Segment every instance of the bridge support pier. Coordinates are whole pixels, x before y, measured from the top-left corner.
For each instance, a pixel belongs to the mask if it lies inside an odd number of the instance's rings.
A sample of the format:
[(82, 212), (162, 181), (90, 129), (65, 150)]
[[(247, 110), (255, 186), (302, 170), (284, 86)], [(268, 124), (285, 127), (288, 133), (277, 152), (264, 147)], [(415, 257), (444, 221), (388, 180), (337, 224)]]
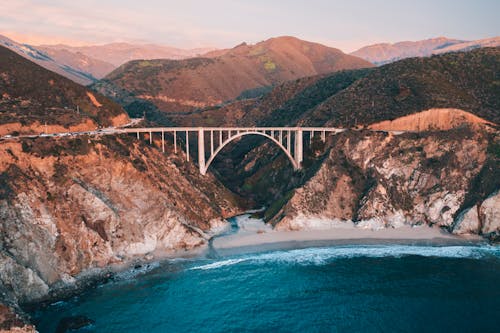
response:
[(198, 128), (198, 159), (199, 169), (201, 174), (204, 175), (206, 174), (205, 165), (205, 147), (204, 134), (204, 130), (200, 128), (199, 130)]
[(303, 132), (300, 128), (295, 131), (295, 141), (294, 158), (296, 162), (297, 168), (297, 169), (301, 169), (301, 164), (303, 160)]

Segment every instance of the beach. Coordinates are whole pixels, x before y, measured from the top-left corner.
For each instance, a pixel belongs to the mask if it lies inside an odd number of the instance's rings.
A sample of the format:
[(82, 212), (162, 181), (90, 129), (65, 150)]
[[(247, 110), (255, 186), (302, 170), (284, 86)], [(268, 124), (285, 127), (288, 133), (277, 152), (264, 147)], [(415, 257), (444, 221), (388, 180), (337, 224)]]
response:
[(476, 235), (464, 236), (456, 236), (438, 228), (425, 225), (417, 226), (404, 226), (397, 228), (371, 229), (359, 228), (351, 224), (336, 228), (294, 231), (276, 231), (270, 226), (264, 223), (261, 219), (251, 218), (250, 214), (245, 214), (233, 218), (232, 224), (237, 223), (236, 232), (215, 237), (212, 242), (212, 248), (221, 254), (268, 251), (272, 250), (324, 246), (359, 244), (402, 244), (425, 245), (457, 245), (485, 243), (484, 239)]

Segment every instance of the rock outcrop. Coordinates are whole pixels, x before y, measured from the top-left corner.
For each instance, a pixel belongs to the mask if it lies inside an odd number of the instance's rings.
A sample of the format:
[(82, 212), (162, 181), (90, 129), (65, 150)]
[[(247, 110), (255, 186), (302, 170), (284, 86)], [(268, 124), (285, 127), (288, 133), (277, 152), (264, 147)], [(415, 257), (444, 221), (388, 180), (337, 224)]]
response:
[(494, 124), (472, 114), (458, 109), (449, 109), (445, 108), (439, 109), (431, 109), (395, 119), (393, 120), (388, 120), (376, 123), (369, 126), (370, 129), (388, 131), (418, 131), (441, 130), (447, 130), (465, 125), (482, 124), (494, 125)]
[[(373, 229), (425, 224), (439, 226), (458, 234), (480, 234), (491, 239), (497, 238), (500, 230), (500, 196), (497, 192), (485, 200), (481, 199), (470, 209), (464, 207), (473, 193), (472, 185), (479, 177), (488, 161), (498, 167), (498, 156), (489, 152), (489, 145), (497, 145), (494, 139), (484, 132), (476, 132), (466, 127), (448, 131), (397, 135), (369, 132), (363, 134), (351, 133), (333, 138), (326, 157), (315, 174), (295, 191), (271, 221), (280, 230), (314, 229), (335, 227), (342, 223), (354, 223), (360, 227)], [(488, 184), (496, 189), (498, 184)]]
[(34, 327), (26, 322), (16, 314), (14, 310), (0, 303), (0, 333), (37, 333)]
[(79, 275), (92, 274), (113, 264), (125, 264), (136, 258), (151, 258), (157, 255), (170, 254), (203, 246), (212, 233), (224, 226), (224, 218), (237, 213), (236, 202), (237, 198), (210, 175), (202, 177), (194, 165), (184, 162), (185, 156), (171, 154), (163, 155), (157, 150), (126, 136), (117, 138), (105, 137), (99, 138), (53, 139), (42, 138), (19, 142), (11, 141), (0, 144), (0, 290), (3, 299), (13, 302), (30, 302), (47, 297), (52, 291), (76, 283)]
[(485, 200), (464, 211), (458, 216), (453, 228), (453, 233), (461, 235), (464, 234), (480, 234), (493, 239), (498, 239), (500, 236), (500, 192), (497, 191)]

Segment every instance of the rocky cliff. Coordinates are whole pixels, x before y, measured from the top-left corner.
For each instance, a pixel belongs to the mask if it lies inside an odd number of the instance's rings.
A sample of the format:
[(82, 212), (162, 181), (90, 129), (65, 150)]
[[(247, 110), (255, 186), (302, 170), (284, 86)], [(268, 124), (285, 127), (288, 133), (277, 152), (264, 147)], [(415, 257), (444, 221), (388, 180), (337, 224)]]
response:
[(31, 141), (0, 143), (0, 290), (2, 298), (10, 302), (29, 302), (46, 298), (55, 290), (78, 282), (77, 276), (115, 264), (125, 264), (136, 258), (151, 258), (161, 253), (170, 254), (203, 246), (211, 234), (225, 225), (224, 218), (238, 213), (236, 198), (209, 174), (202, 178), (194, 165), (185, 162), (185, 156), (172, 154), (165, 155), (131, 137), (123, 136), (118, 138), (104, 137), (100, 138), (54, 139), (41, 138)]
[(459, 234), (469, 233), (482, 235), (493, 240), (500, 236), (500, 210), (498, 189), (500, 185), (498, 168), (500, 159), (498, 152), (500, 138), (496, 132), (490, 133), (464, 127), (447, 131), (402, 134), (398, 135), (371, 132), (344, 134), (332, 138), (318, 169), (303, 185), (294, 190), (289, 199), (271, 220), (281, 230), (328, 228), (337, 223), (354, 222), (360, 227), (373, 229), (425, 224), (439, 226)]

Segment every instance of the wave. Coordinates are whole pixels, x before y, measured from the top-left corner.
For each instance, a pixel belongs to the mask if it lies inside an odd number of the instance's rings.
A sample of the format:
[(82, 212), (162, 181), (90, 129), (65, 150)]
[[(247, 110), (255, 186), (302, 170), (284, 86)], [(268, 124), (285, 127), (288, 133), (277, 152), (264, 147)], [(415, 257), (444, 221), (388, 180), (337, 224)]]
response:
[(488, 257), (500, 257), (500, 247), (496, 246), (426, 246), (404, 245), (375, 245), (373, 246), (356, 246), (312, 248), (276, 251), (266, 253), (240, 256), (240, 257), (216, 261), (211, 263), (190, 268), (192, 270), (204, 270), (215, 269), (238, 264), (245, 262), (258, 263), (267, 263), (272, 262), (284, 264), (319, 265), (325, 264), (336, 259), (344, 259), (360, 257), (370, 257), (374, 258), (387, 257), (401, 258), (407, 256), (437, 257), (448, 258), (465, 258), (478, 259)]
[(246, 258), (241, 258), (239, 259), (231, 259), (219, 261), (212, 263), (191, 268), (191, 270), (201, 270), (214, 269), (226, 266), (234, 265), (241, 262), (249, 260), (251, 258), (245, 259)]

